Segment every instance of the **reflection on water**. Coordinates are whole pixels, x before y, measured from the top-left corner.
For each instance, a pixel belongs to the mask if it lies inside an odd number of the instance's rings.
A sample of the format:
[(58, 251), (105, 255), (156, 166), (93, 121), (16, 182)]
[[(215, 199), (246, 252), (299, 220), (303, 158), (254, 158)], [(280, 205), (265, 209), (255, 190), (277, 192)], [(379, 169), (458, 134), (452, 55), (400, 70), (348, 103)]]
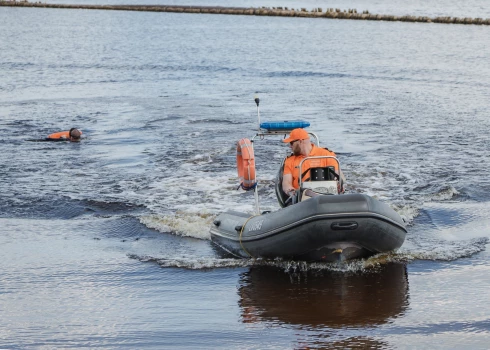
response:
[(252, 268), (241, 276), (239, 291), (242, 322), (246, 323), (267, 322), (278, 324), (290, 324), (297, 325), (301, 328), (316, 328), (369, 327), (383, 324), (394, 318), (402, 316), (407, 308), (408, 304), (408, 283), (406, 266), (402, 264), (391, 264), (379, 268), (375, 271), (365, 271), (361, 274), (348, 274), (323, 270), (320, 274), (307, 273), (295, 275), (291, 275), (276, 269), (264, 267)]

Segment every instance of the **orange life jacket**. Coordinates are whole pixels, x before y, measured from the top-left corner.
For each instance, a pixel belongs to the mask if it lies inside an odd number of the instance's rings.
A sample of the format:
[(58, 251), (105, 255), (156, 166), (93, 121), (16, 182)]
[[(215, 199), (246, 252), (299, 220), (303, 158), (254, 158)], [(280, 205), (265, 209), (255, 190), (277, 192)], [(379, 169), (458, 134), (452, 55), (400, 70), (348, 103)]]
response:
[[(47, 139), (48, 138), (51, 139), (59, 139), (63, 138), (65, 139), (69, 139), (70, 137), (69, 131), (61, 131), (63, 132), (59, 132), (48, 135)], [(80, 134), (82, 134), (82, 131), (80, 131)]]
[[(292, 174), (292, 184), (295, 189), (298, 189), (299, 185), (299, 178), (301, 174), (299, 174), (299, 165), (303, 158), (307, 158), (303, 155), (297, 156), (292, 155), (286, 159), (284, 166), (284, 174)], [(327, 158), (323, 159), (312, 159), (306, 160), (303, 164), (302, 168), (303, 176), (305, 176), (308, 169), (315, 167), (321, 167), (334, 166), (337, 173), (339, 172), (338, 165), (336, 161), (332, 159)], [(318, 147), (312, 144), (312, 149), (310, 152), (309, 157), (318, 156), (331, 156), (336, 157), (335, 153), (327, 149)]]

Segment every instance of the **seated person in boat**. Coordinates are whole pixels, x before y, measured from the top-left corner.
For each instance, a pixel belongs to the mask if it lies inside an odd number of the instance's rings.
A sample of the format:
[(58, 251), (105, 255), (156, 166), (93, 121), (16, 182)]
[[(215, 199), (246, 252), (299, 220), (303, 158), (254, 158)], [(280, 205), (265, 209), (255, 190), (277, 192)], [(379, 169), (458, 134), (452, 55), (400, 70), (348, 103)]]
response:
[(64, 131), (51, 134), (44, 140), (49, 141), (64, 141), (79, 142), (81, 139), (82, 131), (79, 131), (81, 130), (74, 128), (72, 128), (68, 131)]
[[(293, 154), (285, 160), (283, 173), (282, 188), (284, 192), (290, 196), (294, 195), (299, 186), (299, 165), (302, 160), (307, 157), (322, 156), (329, 156), (336, 157), (335, 153), (325, 148), (318, 147), (310, 141), (310, 137), (306, 130), (300, 128), (292, 130), (288, 138), (287, 138), (282, 141), (289, 144)], [(322, 159), (310, 159), (305, 161), (302, 166), (303, 177), (302, 182), (309, 177), (307, 170), (311, 168), (334, 166), (336, 174), (339, 174), (338, 164), (334, 159), (328, 158)], [(343, 175), (340, 171), (340, 177), (344, 179)]]

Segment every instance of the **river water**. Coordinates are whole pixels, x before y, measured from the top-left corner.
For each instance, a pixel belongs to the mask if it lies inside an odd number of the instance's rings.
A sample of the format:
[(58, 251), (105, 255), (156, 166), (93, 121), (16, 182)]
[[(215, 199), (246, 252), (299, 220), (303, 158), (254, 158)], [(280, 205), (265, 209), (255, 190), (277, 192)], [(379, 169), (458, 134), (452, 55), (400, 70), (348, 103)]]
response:
[[(487, 349), (490, 339), (490, 205), (490, 121), (488, 114), (490, 97), (489, 28), (484, 26), (188, 14), (23, 8), (0, 8), (0, 240), (2, 256), (0, 263), (0, 348), (138, 348), (309, 349), (313, 348), (442, 349)], [(347, 192), (367, 193), (393, 206), (408, 222), (408, 236), (400, 251), (342, 265), (310, 264), (287, 261), (266, 262), (223, 258), (210, 242), (209, 228), (215, 215), (229, 209), (254, 211), (253, 193), (236, 191), (235, 141), (256, 134), (258, 112), (253, 99), (256, 93), (260, 98), (260, 121), (307, 120), (323, 145), (336, 151), (347, 179)], [(261, 210), (277, 210), (272, 182), (280, 162), (288, 150), (278, 138), (255, 142)], [(430, 1), (396, 7), (402, 14), (489, 17), (489, 8), (480, 0), (462, 10), (457, 2)], [(85, 138), (79, 143), (37, 142), (49, 133), (79, 126)], [(363, 0), (343, 6), (391, 15), (395, 3)], [(281, 7), (338, 7), (313, 1), (288, 5), (287, 1)], [(224, 5), (210, 2), (198, 5)]]

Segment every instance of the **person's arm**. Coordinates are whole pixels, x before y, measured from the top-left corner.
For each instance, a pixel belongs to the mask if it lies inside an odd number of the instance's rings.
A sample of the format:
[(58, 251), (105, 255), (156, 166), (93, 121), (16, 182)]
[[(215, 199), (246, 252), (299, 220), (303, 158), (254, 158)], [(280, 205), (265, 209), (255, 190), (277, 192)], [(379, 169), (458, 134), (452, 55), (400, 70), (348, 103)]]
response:
[(293, 178), (292, 173), (293, 169), (292, 168), (293, 162), (291, 158), (287, 158), (284, 163), (283, 169), (283, 173), (282, 186), (283, 192), (290, 196), (294, 194), (295, 189), (293, 186)]
[(290, 196), (294, 194), (295, 190), (292, 184), (292, 174), (284, 174), (283, 176), (282, 187), (283, 191), (288, 195)]

